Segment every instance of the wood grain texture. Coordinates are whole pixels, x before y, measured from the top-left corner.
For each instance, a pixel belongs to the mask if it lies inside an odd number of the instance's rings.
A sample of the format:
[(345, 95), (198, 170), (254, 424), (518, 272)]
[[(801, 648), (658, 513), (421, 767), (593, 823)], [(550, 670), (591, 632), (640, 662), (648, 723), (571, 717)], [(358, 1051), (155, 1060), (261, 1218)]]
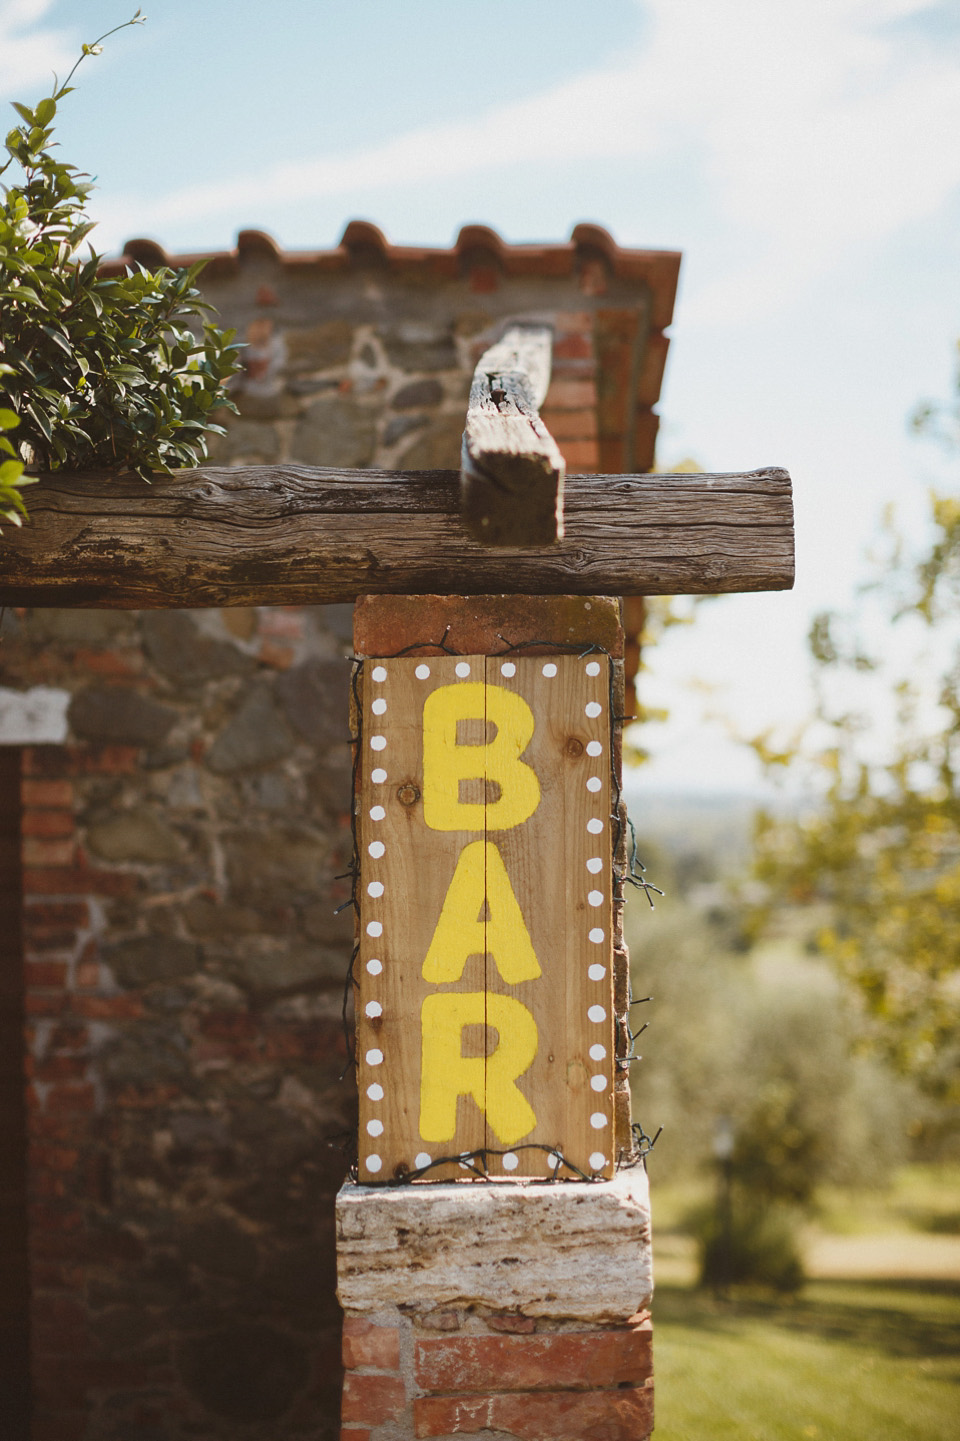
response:
[(567, 476), (564, 541), (543, 549), (486, 548), (469, 538), (459, 514), (459, 478), (456, 472), (341, 471), (275, 466), (185, 471), (147, 485), (138, 478), (104, 473), (47, 475), (29, 492), (31, 522), (0, 537), (0, 605), (142, 608), (345, 602), (365, 593), (683, 594), (788, 589), (794, 577), (793, 511), (790, 476), (780, 469), (723, 475)]
[(485, 547), (554, 545), (564, 534), (563, 512), (564, 458), (538, 413), (549, 386), (552, 357), (552, 330), (546, 326), (514, 326), (480, 358), (472, 381), (462, 447), (461, 478), (461, 511), (468, 533)]
[[(420, 1135), (421, 1017), (425, 1000), (440, 993), (484, 992), (491, 1012), (497, 997), (516, 998), (531, 1012), (539, 1034), (536, 1054), (517, 1084), (537, 1118), (507, 1158), (489, 1157), (489, 1173), (496, 1178), (548, 1177), (558, 1169), (543, 1150), (523, 1150), (530, 1143), (557, 1150), (586, 1174), (613, 1174), (612, 893), (608, 659), (601, 656), (528, 656), (366, 660), (364, 671), (360, 804), (361, 904), (357, 1037), (360, 1120), (359, 1179), (366, 1183), (390, 1179), (438, 1157), (481, 1148), (506, 1149), (472, 1098), (459, 1097), (454, 1139), (437, 1144)], [(485, 685), (520, 695), (532, 709), (536, 728), (522, 756), (538, 777), (541, 797), (530, 818), (519, 824), (497, 829), (489, 805), (479, 831), (441, 831), (429, 827), (424, 817), (423, 710), (425, 699), (439, 688), (473, 684), (482, 678)], [(424, 963), (463, 848), (482, 839), (495, 844), (522, 912), (541, 974), (511, 984), (504, 976), (505, 954), (472, 952), (455, 982), (432, 982), (423, 976)], [(462, 1055), (491, 1055), (501, 1039), (491, 1023), (464, 1031)], [(457, 1165), (429, 1170), (430, 1180), (469, 1178)], [(483, 735), (458, 731), (457, 749), (483, 743)], [(560, 1165), (560, 1178), (574, 1174)]]

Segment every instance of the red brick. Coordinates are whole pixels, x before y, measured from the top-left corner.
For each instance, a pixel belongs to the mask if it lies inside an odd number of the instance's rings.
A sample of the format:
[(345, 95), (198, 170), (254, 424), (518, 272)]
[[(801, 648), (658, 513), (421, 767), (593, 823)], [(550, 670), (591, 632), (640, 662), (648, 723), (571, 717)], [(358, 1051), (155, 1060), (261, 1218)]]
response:
[(395, 1371), (399, 1366), (399, 1333), (397, 1327), (383, 1327), (359, 1318), (349, 1317), (344, 1320), (342, 1358), (344, 1367), (349, 1369), (366, 1366)]
[(88, 1083), (76, 1085), (65, 1085), (51, 1086), (45, 1097), (45, 1109), (52, 1111), (92, 1111), (95, 1106), (95, 1096), (93, 1086)]
[(88, 1019), (112, 1020), (119, 1019), (138, 1019), (144, 1014), (143, 1003), (139, 996), (126, 994), (108, 996), (90, 995), (73, 995), (69, 1006), (73, 1014)]
[(295, 651), (289, 646), (279, 645), (267, 640), (260, 645), (257, 656), (260, 663), (281, 670), (290, 669), (295, 659)]
[(415, 1358), (417, 1384), (429, 1391), (514, 1391), (556, 1388), (559, 1383), (571, 1388), (612, 1387), (646, 1380), (652, 1370), (650, 1329), (640, 1328), (582, 1333), (559, 1332), (533, 1335), (489, 1336), (464, 1335), (453, 1339), (417, 1340)]
[(101, 968), (98, 962), (90, 960), (83, 960), (78, 963), (75, 970), (75, 987), (82, 989), (94, 989), (100, 984), (101, 976)]
[(140, 879), (136, 874), (117, 871), (107, 871), (79, 866), (65, 868), (37, 868), (25, 867), (23, 875), (23, 890), (26, 895), (64, 895), (87, 894), (99, 896), (118, 897), (134, 894), (140, 888)]
[(63, 1177), (54, 1173), (39, 1171), (33, 1171), (29, 1179), (29, 1192), (35, 1200), (63, 1200), (67, 1194), (67, 1187)]
[(475, 1435), (492, 1430), (523, 1441), (644, 1441), (653, 1427), (653, 1386), (588, 1392), (569, 1391), (498, 1394), (466, 1397), (444, 1396), (416, 1398), (413, 1402), (415, 1437), (422, 1438), (456, 1435)]
[(63, 927), (75, 929), (88, 927), (90, 921), (89, 908), (85, 901), (37, 901), (27, 905), (24, 912), (26, 924), (30, 927)]
[(574, 331), (559, 335), (555, 339), (553, 345), (553, 357), (558, 360), (567, 359), (591, 359), (593, 355), (592, 335)]
[(65, 992), (56, 993), (52, 992), (40, 994), (33, 992), (27, 994), (25, 998), (25, 1010), (28, 1017), (45, 1018), (54, 1017), (62, 1014), (67, 1005), (69, 998)]
[(85, 1266), (65, 1264), (61, 1262), (32, 1259), (30, 1268), (31, 1282), (35, 1289), (41, 1288), (84, 1292), (87, 1280), (87, 1272)]
[(346, 1425), (341, 1428), (340, 1437), (342, 1441), (370, 1441), (371, 1433), (368, 1428), (363, 1428), (350, 1425)]
[(26, 835), (22, 843), (22, 859), (25, 866), (43, 867), (68, 866), (73, 862), (75, 854), (75, 843), (72, 836), (68, 839), (45, 839)]
[(23, 836), (50, 838), (72, 837), (74, 830), (74, 819), (72, 811), (49, 809), (25, 809), (22, 819), (21, 827)]
[(136, 770), (139, 753), (137, 747), (118, 745), (97, 746), (72, 745), (52, 747), (42, 746), (24, 748), (24, 773), (27, 777), (66, 778), (75, 776), (131, 774)]
[(573, 473), (595, 471), (598, 464), (599, 454), (597, 443), (592, 440), (568, 440), (562, 446), (562, 452), (567, 465), (568, 472)]
[(74, 1139), (76, 1128), (74, 1122), (65, 1121), (62, 1116), (49, 1115), (38, 1110), (33, 1110), (28, 1118), (28, 1129), (30, 1136), (42, 1140), (67, 1143)]
[(552, 409), (578, 410), (584, 408), (592, 408), (596, 407), (597, 395), (595, 383), (589, 380), (554, 378), (550, 385), (546, 399), (545, 405)]
[(65, 985), (69, 968), (65, 962), (53, 961), (26, 961), (24, 969), (25, 986), (29, 989), (60, 989)]
[(75, 790), (69, 780), (46, 780), (24, 779), (21, 786), (21, 796), (24, 808), (41, 807), (72, 808)]
[(81, 647), (74, 653), (74, 665), (81, 671), (114, 678), (126, 678), (141, 674), (143, 670), (142, 658), (138, 652), (99, 651)]
[(362, 1375), (349, 1371), (344, 1378), (341, 1418), (343, 1422), (355, 1421), (368, 1426), (380, 1425), (394, 1418), (406, 1405), (406, 1395), (403, 1381), (397, 1377), (385, 1375)]
[(243, 1012), (209, 1012), (201, 1017), (199, 1027), (202, 1034), (211, 1039), (223, 1040), (248, 1039), (255, 1037), (259, 1034), (261, 1028), (256, 1016)]
[(593, 440), (597, 434), (597, 417), (594, 409), (567, 410), (562, 409), (545, 409), (542, 413), (543, 422), (558, 443), (573, 440)]
[(534, 1318), (515, 1314), (505, 1314), (503, 1315), (493, 1315), (486, 1318), (488, 1326), (495, 1331), (513, 1334), (533, 1334), (536, 1330), (536, 1322)]
[(56, 1082), (81, 1079), (86, 1073), (89, 1062), (85, 1056), (68, 1054), (48, 1055), (41, 1059), (35, 1060), (32, 1074), (35, 1080), (42, 1082)]
[(76, 932), (71, 929), (42, 927), (33, 926), (27, 931), (25, 951), (28, 957), (53, 952), (72, 952), (76, 942)]
[[(456, 651), (473, 654), (496, 653), (503, 650), (503, 636), (520, 639), (555, 635), (573, 645), (599, 643), (615, 657), (621, 655), (622, 639), (618, 602), (608, 597), (514, 595), (489, 597), (371, 595), (362, 597), (354, 609), (354, 644), (357, 655), (382, 656), (421, 646), (424, 636), (443, 637), (448, 626), (447, 643)], [(423, 653), (431, 653), (437, 647), (424, 646)]]

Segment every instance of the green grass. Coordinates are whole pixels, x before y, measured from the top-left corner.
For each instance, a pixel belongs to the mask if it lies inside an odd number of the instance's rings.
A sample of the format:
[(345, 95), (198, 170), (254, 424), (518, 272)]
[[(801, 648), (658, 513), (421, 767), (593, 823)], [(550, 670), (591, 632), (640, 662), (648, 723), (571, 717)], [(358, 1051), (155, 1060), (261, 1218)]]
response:
[(846, 1441), (954, 1441), (960, 1434), (960, 1279), (957, 1283), (813, 1282), (794, 1303), (742, 1299), (724, 1304), (685, 1288), (659, 1286), (654, 1304), (657, 1416), (656, 1441)]

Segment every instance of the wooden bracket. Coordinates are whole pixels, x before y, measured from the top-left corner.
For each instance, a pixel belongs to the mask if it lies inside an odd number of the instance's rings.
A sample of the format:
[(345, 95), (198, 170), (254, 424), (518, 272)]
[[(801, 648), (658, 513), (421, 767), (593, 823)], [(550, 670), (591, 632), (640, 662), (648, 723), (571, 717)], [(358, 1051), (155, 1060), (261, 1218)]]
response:
[(484, 546), (546, 546), (563, 539), (564, 459), (538, 413), (549, 386), (552, 356), (552, 329), (545, 325), (517, 325), (510, 327), (498, 343), (486, 351), (476, 367), (470, 393), (461, 459), (461, 516), (470, 535)]

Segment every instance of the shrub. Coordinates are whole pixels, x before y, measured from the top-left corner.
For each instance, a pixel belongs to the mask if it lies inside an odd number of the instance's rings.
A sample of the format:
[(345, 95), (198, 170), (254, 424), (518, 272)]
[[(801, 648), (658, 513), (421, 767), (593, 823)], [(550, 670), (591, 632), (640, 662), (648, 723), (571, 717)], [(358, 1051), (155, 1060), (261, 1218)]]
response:
[(764, 1206), (743, 1194), (735, 1197), (728, 1225), (724, 1226), (716, 1212), (702, 1212), (691, 1221), (691, 1228), (698, 1242), (700, 1259), (699, 1284), (723, 1293), (728, 1287), (741, 1286), (771, 1289), (783, 1294), (794, 1294), (804, 1285), (805, 1274), (798, 1238), (798, 1218), (790, 1211), (780, 1206)]
[[(1, 436), (0, 510), (17, 525), (26, 513), (19, 491), (25, 480), (10, 468), (25, 459), (32, 470), (124, 468), (149, 479), (152, 472), (196, 464), (206, 457), (206, 433), (223, 431), (210, 417), (220, 407), (234, 408), (222, 386), (237, 368), (234, 334), (203, 322), (206, 306), (194, 285), (200, 263), (183, 272), (165, 268), (152, 272), (139, 265), (124, 276), (103, 277), (100, 255), (79, 253), (93, 226), (83, 211), (91, 185), (75, 168), (54, 158), (53, 125), (59, 102), (71, 92), (68, 79), (34, 107), (14, 104), (21, 121), (6, 136), (7, 158), (0, 175), (15, 165), (21, 173), (20, 183), (2, 187), (0, 213), (0, 410), (6, 411), (4, 429), (17, 428), (17, 450)], [(80, 59), (100, 51), (100, 41), (84, 46)], [(139, 11), (127, 24), (141, 23)]]

